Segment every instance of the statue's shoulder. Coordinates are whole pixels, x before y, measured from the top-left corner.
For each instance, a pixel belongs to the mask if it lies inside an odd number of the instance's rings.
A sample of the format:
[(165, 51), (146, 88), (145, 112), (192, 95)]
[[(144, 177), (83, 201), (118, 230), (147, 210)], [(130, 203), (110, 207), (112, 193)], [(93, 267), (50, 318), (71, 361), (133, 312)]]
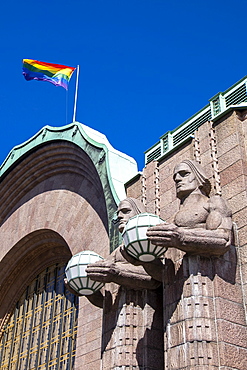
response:
[(208, 203), (210, 211), (217, 211), (229, 217), (231, 217), (232, 213), (225, 199), (219, 195), (213, 195), (208, 199)]

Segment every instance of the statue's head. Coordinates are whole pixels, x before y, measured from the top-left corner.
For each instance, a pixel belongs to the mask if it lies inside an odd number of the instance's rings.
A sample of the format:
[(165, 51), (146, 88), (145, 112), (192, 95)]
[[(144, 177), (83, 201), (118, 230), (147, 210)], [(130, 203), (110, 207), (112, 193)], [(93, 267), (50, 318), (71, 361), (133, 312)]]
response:
[(211, 185), (208, 178), (205, 173), (203, 169), (197, 162), (190, 160), (184, 160), (174, 168), (174, 173), (173, 178), (175, 182), (176, 186), (177, 197), (181, 200), (185, 198), (194, 191), (197, 190), (208, 197), (211, 189)]
[(118, 207), (117, 212), (119, 223), (119, 224), (118, 228), (120, 233), (122, 233), (126, 224), (130, 218), (138, 214), (146, 212), (146, 210), (144, 204), (140, 201), (134, 198), (126, 198), (120, 202)]

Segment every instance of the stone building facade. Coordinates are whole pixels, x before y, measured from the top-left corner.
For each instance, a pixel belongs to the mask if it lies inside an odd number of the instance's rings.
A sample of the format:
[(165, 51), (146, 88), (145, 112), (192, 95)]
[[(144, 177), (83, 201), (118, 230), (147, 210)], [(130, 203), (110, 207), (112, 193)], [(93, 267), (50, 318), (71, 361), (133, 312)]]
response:
[[(242, 104), (233, 106), (197, 127), (189, 137), (170, 151), (148, 162), (142, 172), (138, 174), (135, 161), (122, 153), (115, 151), (104, 136), (79, 123), (75, 123), (58, 129), (46, 127), (24, 144), (14, 148), (1, 167), (0, 282), (0, 357), (1, 369), (93, 369), (131, 369), (208, 370), (212, 369), (229, 370), (247, 370), (247, 197), (247, 106)], [(94, 305), (85, 297), (75, 298), (63, 284), (64, 267), (72, 255), (84, 250), (92, 250), (105, 258), (120, 244), (121, 239), (114, 225), (118, 202), (128, 196), (143, 201), (149, 212), (157, 214), (166, 221), (171, 221), (179, 206), (173, 182), (173, 168), (184, 159), (194, 159), (204, 167), (212, 184), (212, 194), (223, 195), (232, 211), (234, 242), (229, 251), (219, 258), (210, 258), (188, 255), (176, 248), (169, 248), (164, 257), (163, 284), (156, 290), (134, 290), (112, 283), (106, 284), (102, 290), (104, 297), (104, 309)]]
[(173, 261), (175, 268), (173, 274), (165, 279), (163, 286), (164, 338), (165, 360), (164, 369), (222, 369), (226, 370), (235, 369), (246, 370), (247, 360), (246, 291), (247, 287), (246, 232), (247, 198), (246, 191), (246, 156), (247, 110), (236, 110), (230, 112), (214, 122), (208, 122), (199, 127), (194, 138), (166, 157), (148, 164), (144, 169), (145, 185), (143, 190), (143, 179), (139, 179), (127, 186), (127, 195), (135, 197), (142, 197), (146, 200), (148, 211), (154, 213), (158, 211), (164, 220), (170, 221), (178, 207), (173, 180), (173, 169), (176, 164), (187, 158), (199, 160), (207, 172), (213, 185), (213, 192), (221, 194), (228, 202), (233, 213), (235, 245), (222, 257), (209, 259), (196, 256), (187, 256), (181, 251), (171, 249), (164, 254), (167, 261)]

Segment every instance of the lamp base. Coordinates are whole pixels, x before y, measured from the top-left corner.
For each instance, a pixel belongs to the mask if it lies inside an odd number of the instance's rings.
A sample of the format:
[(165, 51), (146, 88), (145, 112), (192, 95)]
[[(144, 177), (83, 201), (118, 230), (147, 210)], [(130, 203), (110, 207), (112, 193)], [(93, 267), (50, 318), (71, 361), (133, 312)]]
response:
[(79, 290), (79, 293), (82, 295), (90, 295), (94, 293), (94, 291), (90, 289), (83, 289)]
[(155, 256), (150, 254), (143, 254), (139, 256), (138, 259), (143, 262), (150, 262), (154, 260), (155, 258)]

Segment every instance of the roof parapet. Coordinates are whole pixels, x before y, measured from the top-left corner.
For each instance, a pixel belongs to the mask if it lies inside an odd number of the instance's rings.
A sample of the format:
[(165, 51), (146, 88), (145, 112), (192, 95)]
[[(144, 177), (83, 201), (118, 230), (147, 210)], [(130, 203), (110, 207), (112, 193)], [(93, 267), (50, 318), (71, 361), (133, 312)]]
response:
[(175, 129), (167, 132), (161, 136), (159, 142), (153, 145), (152, 147), (145, 151), (145, 164), (169, 154), (173, 150), (190, 139), (196, 130), (203, 124), (208, 121), (214, 121), (230, 110), (238, 108), (241, 109), (247, 108), (247, 76), (246, 76), (229, 88), (224, 92), (220, 92), (215, 95), (209, 100), (209, 104), (207, 105)]

